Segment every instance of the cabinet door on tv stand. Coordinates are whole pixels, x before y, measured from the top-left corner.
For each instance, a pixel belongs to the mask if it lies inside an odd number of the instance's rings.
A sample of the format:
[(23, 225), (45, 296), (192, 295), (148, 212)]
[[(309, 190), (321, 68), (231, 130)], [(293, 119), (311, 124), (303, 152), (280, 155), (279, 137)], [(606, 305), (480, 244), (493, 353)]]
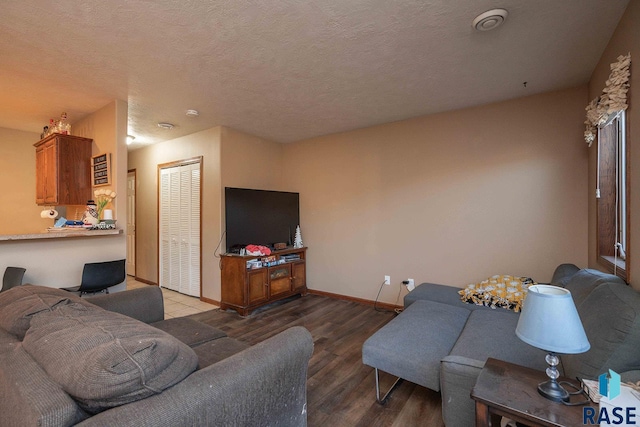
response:
[(247, 305), (252, 305), (258, 303), (263, 302), (268, 300), (268, 282), (267, 269), (263, 268), (252, 270), (247, 272)]
[(306, 285), (306, 271), (305, 267), (306, 265), (304, 261), (299, 261), (301, 262), (296, 262), (292, 263), (292, 284), (294, 292), (303, 292)]
[(269, 268), (269, 278), (270, 298), (276, 297), (282, 294), (287, 294), (291, 293), (291, 266), (288, 264), (284, 264)]

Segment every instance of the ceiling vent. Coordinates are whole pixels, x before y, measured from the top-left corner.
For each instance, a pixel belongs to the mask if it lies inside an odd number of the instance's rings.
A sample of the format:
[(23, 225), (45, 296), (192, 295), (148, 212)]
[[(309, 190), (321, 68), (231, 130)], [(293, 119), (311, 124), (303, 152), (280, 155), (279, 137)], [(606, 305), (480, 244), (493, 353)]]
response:
[(473, 28), (479, 31), (487, 31), (492, 30), (496, 28), (502, 24), (506, 19), (508, 15), (508, 11), (504, 9), (492, 9), (481, 14), (474, 19), (472, 24)]

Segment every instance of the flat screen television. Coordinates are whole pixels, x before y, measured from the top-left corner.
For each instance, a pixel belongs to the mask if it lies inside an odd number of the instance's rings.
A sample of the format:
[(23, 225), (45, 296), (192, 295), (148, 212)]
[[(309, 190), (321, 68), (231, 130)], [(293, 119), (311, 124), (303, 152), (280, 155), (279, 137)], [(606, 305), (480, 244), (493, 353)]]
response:
[(225, 187), (225, 208), (226, 244), (227, 252), (238, 253), (240, 249), (249, 244), (261, 245), (271, 247), (276, 243), (286, 243), (289, 247), (293, 244), (296, 228), (300, 223), (299, 212), (299, 193)]

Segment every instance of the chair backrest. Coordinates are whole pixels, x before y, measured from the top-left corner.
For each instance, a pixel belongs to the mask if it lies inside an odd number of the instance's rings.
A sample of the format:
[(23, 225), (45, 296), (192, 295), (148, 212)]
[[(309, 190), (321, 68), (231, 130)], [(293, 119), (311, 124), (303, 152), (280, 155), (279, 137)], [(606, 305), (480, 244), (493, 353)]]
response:
[(0, 292), (5, 291), (13, 287), (18, 286), (22, 284), (22, 280), (26, 270), (25, 268), (17, 267), (6, 267), (6, 269), (3, 278), (3, 284)]
[(80, 289), (77, 291), (84, 292), (97, 292), (121, 283), (126, 280), (125, 259), (120, 260), (94, 263), (87, 263), (84, 265)]

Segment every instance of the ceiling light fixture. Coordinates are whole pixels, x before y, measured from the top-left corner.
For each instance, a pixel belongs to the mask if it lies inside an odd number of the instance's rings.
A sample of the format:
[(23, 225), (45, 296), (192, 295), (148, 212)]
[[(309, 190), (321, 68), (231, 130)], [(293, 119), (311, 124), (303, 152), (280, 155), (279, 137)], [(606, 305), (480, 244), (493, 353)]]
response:
[(199, 116), (199, 112), (198, 111), (193, 109), (190, 109), (186, 111), (186, 115), (190, 117), (195, 117)]
[(135, 140), (135, 136), (129, 135), (127, 135), (126, 140), (126, 144), (129, 145)]
[(502, 24), (506, 19), (508, 15), (508, 11), (504, 9), (493, 9), (483, 13), (479, 15), (474, 19), (472, 24), (473, 28), (479, 31), (487, 31), (492, 30), (496, 28)]
[(166, 122), (160, 122), (156, 125), (159, 127), (168, 130), (170, 130), (174, 128), (174, 125), (170, 123)]

